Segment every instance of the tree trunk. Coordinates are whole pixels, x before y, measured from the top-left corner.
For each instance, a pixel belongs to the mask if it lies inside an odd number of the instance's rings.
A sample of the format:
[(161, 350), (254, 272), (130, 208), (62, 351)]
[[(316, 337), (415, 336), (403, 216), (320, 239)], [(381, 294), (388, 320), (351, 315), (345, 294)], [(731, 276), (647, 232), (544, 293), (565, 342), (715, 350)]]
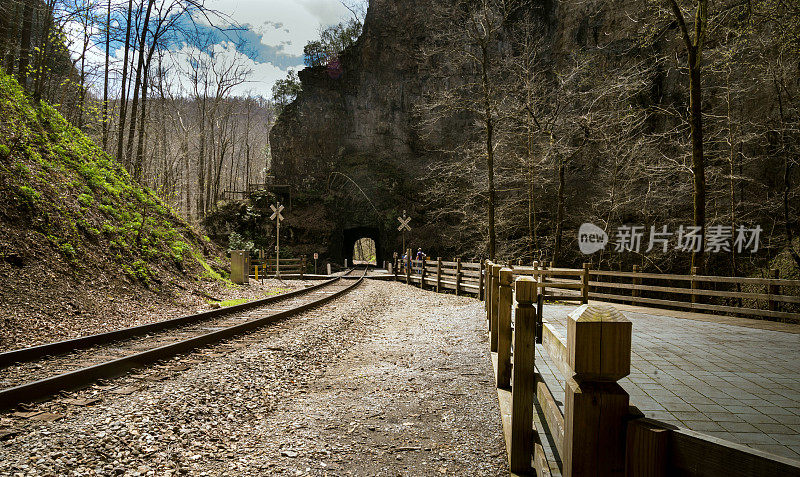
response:
[(107, 151), (108, 145), (108, 139), (109, 129), (108, 120), (109, 116), (108, 111), (108, 97), (109, 75), (110, 43), (111, 15), (111, 0), (108, 0), (107, 8), (106, 29), (105, 61), (104, 72), (103, 112), (102, 139), (103, 150)]
[(555, 242), (553, 256), (553, 262), (560, 265), (560, 257), (561, 255), (563, 228), (565, 200), (565, 161), (561, 159), (559, 164), (559, 168), (558, 172), (559, 176), (559, 185), (557, 199), (557, 218)]
[(148, 60), (148, 66), (145, 67), (145, 71), (143, 76), (143, 80), (141, 98), (141, 112), (139, 118), (139, 132), (136, 153), (133, 168), (133, 174), (134, 180), (140, 183), (143, 183), (143, 150), (145, 134), (146, 105), (147, 101), (147, 87), (149, 64)]
[(202, 100), (201, 122), (199, 136), (198, 170), (197, 183), (197, 209), (196, 211), (198, 219), (202, 217), (205, 213), (205, 170), (206, 166), (205, 155), (205, 122), (206, 124), (205, 100)]
[(528, 143), (529, 176), (528, 199), (528, 214), (529, 248), (530, 260), (534, 260), (536, 256), (537, 241), (535, 199), (535, 188), (536, 172), (534, 164), (534, 141), (533, 124), (529, 118)]
[(34, 2), (31, 0), (26, 0), (24, 3), (20, 47), (20, 53), (17, 74), (18, 82), (24, 89), (28, 90), (27, 80), (30, 63), (31, 49), (31, 41), (32, 31)]
[(133, 0), (129, 0), (128, 6), (126, 32), (125, 39), (122, 72), (120, 102), (120, 116), (118, 128), (117, 151), (117, 161), (124, 164), (123, 149), (124, 131), (126, 119), (127, 99), (127, 95), (126, 86), (128, 70), (128, 59), (130, 47), (131, 15), (132, 17)]
[(488, 47), (484, 44), (482, 47), (482, 77), (484, 93), (484, 101), (486, 128), (486, 141), (488, 184), (488, 195), (487, 199), (488, 215), (488, 253), (491, 260), (495, 260), (496, 251), (495, 209), (494, 155), (493, 142), (494, 129), (494, 125), (492, 113), (489, 81), (488, 74)]
[(13, 75), (19, 34), (18, 27), (20, 23), (19, 19), (20, 13), (20, 2), (12, 0), (12, 4), (8, 6), (12, 18), (11, 27), (6, 54), (5, 63), (6, 74)]
[(157, 38), (154, 36), (152, 45), (149, 49), (145, 63), (143, 67), (142, 94), (142, 110), (140, 115), (139, 128), (139, 133), (137, 147), (135, 158), (133, 162), (133, 176), (136, 181), (142, 183), (143, 171), (143, 151), (145, 131), (146, 106), (147, 98), (147, 92), (150, 68), (155, 51)]
[(691, 48), (689, 54), (690, 80), (691, 139), (692, 147), (692, 166), (694, 190), (694, 225), (700, 228), (703, 238), (703, 242), (699, 251), (693, 252), (691, 266), (698, 267), (701, 274), (705, 272), (705, 255), (704, 251), (705, 243), (706, 208), (706, 188), (703, 140), (701, 72), (700, 57), (696, 48)]
[(136, 176), (133, 153), (133, 142), (136, 129), (136, 122), (139, 99), (139, 94), (145, 61), (145, 48), (150, 16), (154, 0), (149, 0), (140, 37), (139, 52), (139, 56), (137, 64), (133, 95), (132, 99), (131, 118), (129, 129), (125, 160), (125, 164), (128, 166), (128, 170), (133, 173), (134, 177)]
[(36, 74), (34, 78), (34, 98), (39, 99), (43, 96), (45, 80), (49, 77), (46, 67), (46, 62), (49, 55), (52, 44), (49, 35), (52, 28), (55, 5), (55, 0), (50, 0), (47, 4), (47, 12), (42, 21), (42, 29), (40, 45), (38, 51), (35, 70)]

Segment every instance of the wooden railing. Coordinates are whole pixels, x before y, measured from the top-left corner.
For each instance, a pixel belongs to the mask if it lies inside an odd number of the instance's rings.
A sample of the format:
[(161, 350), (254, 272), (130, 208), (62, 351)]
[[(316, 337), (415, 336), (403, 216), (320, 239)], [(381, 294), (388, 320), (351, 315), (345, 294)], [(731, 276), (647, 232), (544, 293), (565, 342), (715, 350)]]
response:
[[(612, 304), (584, 304), (568, 316), (566, 338), (553, 326), (541, 317), (541, 291), (554, 285), (540, 281), (540, 272), (514, 279), (515, 270), (487, 262), (486, 305), (490, 344), (496, 366), (496, 376), (511, 471), (518, 474), (550, 475), (556, 468), (563, 476), (667, 476), (676, 475), (689, 476), (800, 475), (800, 462), (643, 417), (629, 402), (629, 396), (617, 382), (630, 373), (632, 325)], [(538, 341), (565, 380), (563, 413), (543, 377), (537, 371), (535, 346)], [(553, 445), (553, 458), (549, 459), (543, 444), (545, 434)], [(558, 286), (575, 285), (571, 280)], [(570, 286), (566, 290), (578, 289)]]
[[(513, 272), (513, 277), (531, 276), (540, 284), (539, 300), (576, 301), (584, 304), (592, 300), (684, 310), (736, 315), (794, 322), (800, 322), (800, 281), (776, 278), (777, 272), (771, 272), (773, 278), (727, 277), (650, 273), (640, 272), (636, 266), (632, 272), (592, 270), (588, 263), (581, 269), (553, 268), (534, 262), (534, 266), (506, 265)], [(491, 274), (483, 272), (485, 266), (479, 263), (466, 262), (459, 260), (449, 261), (433, 260), (396, 262), (394, 267), (395, 277), (406, 282), (433, 287), (437, 290), (453, 290), (457, 293), (472, 293), (483, 299), (485, 283), (492, 279)]]
[(462, 262), (460, 258), (453, 261), (445, 261), (438, 257), (435, 261), (430, 259), (398, 261), (393, 268), (396, 279), (403, 281), (409, 284), (413, 283), (431, 287), (437, 291), (452, 290), (458, 295), (465, 293), (472, 293), (482, 297), (483, 291), (483, 263)]
[[(251, 259), (250, 264), (250, 277), (256, 279), (276, 276), (276, 266), (275, 257), (263, 259)], [(307, 260), (305, 256), (301, 258), (280, 258), (280, 271), (281, 275), (298, 275), (302, 278), (306, 271), (307, 267)]]

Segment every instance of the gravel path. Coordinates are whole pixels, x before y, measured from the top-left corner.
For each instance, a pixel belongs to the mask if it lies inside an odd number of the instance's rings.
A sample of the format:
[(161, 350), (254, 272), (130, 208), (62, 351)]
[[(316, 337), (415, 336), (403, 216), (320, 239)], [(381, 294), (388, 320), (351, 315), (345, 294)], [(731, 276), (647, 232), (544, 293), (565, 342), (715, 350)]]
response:
[(19, 433), (0, 442), (0, 475), (467, 475), (494, 475), (507, 474), (499, 415), (479, 303), (471, 299), (435, 294), (393, 283), (370, 282), (331, 304), (234, 341), (181, 358), (191, 368), (161, 381), (147, 381), (136, 375), (116, 380), (111, 384), (125, 388), (132, 384), (143, 388), (125, 396), (97, 387), (76, 393), (72, 397), (100, 397), (102, 402), (84, 408), (51, 401), (34, 408), (65, 416), (52, 422), (1, 415), (0, 425), (15, 429)]

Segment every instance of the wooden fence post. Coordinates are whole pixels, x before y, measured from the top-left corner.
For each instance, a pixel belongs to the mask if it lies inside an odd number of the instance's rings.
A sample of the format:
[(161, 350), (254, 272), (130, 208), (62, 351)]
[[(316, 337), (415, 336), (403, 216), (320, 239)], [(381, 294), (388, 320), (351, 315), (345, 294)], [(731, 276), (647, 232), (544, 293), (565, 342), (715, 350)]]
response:
[(500, 265), (492, 264), (492, 281), (491, 326), (490, 351), (497, 352), (498, 336), (498, 316), (499, 294), (499, 273), (502, 267)]
[(394, 261), (394, 265), (393, 269), (395, 281), (398, 281), (398, 271), (399, 259), (395, 258)]
[(513, 271), (508, 268), (502, 268), (499, 273), (499, 281), (498, 326), (498, 335), (497, 358), (498, 362), (497, 373), (497, 387), (503, 389), (509, 389), (511, 377), (511, 349), (512, 331), (511, 327), (512, 299), (512, 287)]
[[(637, 287), (641, 284), (641, 278), (634, 276), (632, 280), (633, 286), (631, 290), (631, 296), (634, 298), (638, 298), (640, 295), (640, 291)], [(640, 271), (640, 265), (633, 265), (632, 272), (637, 275)], [(638, 302), (638, 300), (631, 300), (631, 304), (635, 306)]]
[(480, 261), (479, 275), (478, 280), (479, 281), (478, 286), (479, 290), (478, 291), (478, 299), (482, 301), (485, 299), (485, 295), (484, 291), (485, 281), (484, 273), (485, 267), (485, 263), (482, 261)]
[[(536, 342), (540, 344), (542, 343), (543, 319), (543, 289), (540, 289), (538, 284), (541, 280), (541, 276), (535, 274), (533, 278), (537, 283), (536, 306)], [(538, 271), (544, 268), (543, 262), (535, 261), (534, 260), (533, 265), (534, 270)]]
[[(694, 290), (698, 288), (698, 282), (692, 278), (691, 283), (691, 289)], [(700, 268), (696, 267), (692, 267), (691, 270), (691, 274), (693, 277), (697, 275)], [(696, 294), (692, 293), (691, 298), (691, 303), (697, 303), (698, 299), (697, 301), (698, 296)]]
[(426, 257), (424, 256), (423, 255), (421, 263), (420, 284), (420, 288), (424, 289), (425, 280), (426, 274)]
[(441, 257), (437, 257), (437, 276), (436, 289), (437, 293), (441, 292), (441, 288), (442, 268), (442, 261)]
[(307, 264), (307, 256), (303, 254), (302, 259), (300, 275), (301, 280), (304, 276)]
[(487, 313), (487, 318), (489, 322), (489, 330), (491, 330), (491, 318), (492, 282), (492, 277), (491, 272), (493, 264), (492, 261), (487, 259), (485, 268), (486, 278), (485, 306)]
[(405, 265), (406, 279), (406, 283), (408, 286), (411, 282), (411, 261), (412, 263), (411, 255), (411, 251), (409, 248), (407, 251), (407, 256)]
[(565, 424), (562, 461), (564, 477), (625, 475), (625, 438), (626, 420), (629, 410), (629, 396), (616, 381), (630, 374), (632, 324), (615, 307), (604, 305), (583, 305), (569, 315), (567, 322), (567, 346), (568, 364), (574, 373), (572, 378), (566, 376), (565, 389)]
[(456, 277), (456, 296), (460, 296), (461, 277), (462, 271), (462, 267), (461, 258), (459, 258), (455, 261), (457, 262)]
[[(774, 295), (780, 295), (780, 285), (769, 285), (767, 288), (767, 292), (770, 296), (768, 309), (771, 311), (779, 311), (779, 303), (777, 300), (773, 300), (772, 297)], [(780, 277), (780, 270), (776, 269), (772, 269), (770, 272), (770, 278), (779, 279)]]
[(536, 313), (533, 307), (538, 291), (537, 282), (531, 277), (520, 277), (515, 281), (516, 298), (515, 317), (513, 377), (512, 398), (510, 466), (512, 472), (522, 475), (531, 472), (531, 455), (534, 444), (533, 415), (533, 403), (535, 395), (535, 353)]
[(588, 304), (589, 300), (589, 287), (590, 275), (591, 263), (587, 262), (583, 264), (582, 282), (582, 286), (581, 290), (582, 294), (582, 304)]

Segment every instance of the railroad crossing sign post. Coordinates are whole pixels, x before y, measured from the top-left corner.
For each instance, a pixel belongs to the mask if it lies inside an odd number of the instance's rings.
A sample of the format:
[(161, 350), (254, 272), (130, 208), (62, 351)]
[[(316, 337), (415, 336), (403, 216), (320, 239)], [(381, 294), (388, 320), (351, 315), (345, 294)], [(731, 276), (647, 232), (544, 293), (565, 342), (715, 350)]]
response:
[(406, 210), (403, 210), (403, 216), (398, 218), (400, 225), (397, 230), (402, 232), (403, 242), (403, 246), (404, 254), (406, 249), (405, 244), (405, 235), (406, 231), (411, 231), (409, 224), (411, 218), (406, 216)]
[(317, 273), (317, 261), (319, 257), (319, 254), (315, 252), (314, 255), (315, 269), (315, 276)]
[(280, 242), (280, 225), (284, 218), (281, 212), (285, 209), (279, 202), (275, 205), (270, 206), (273, 212), (270, 218), (276, 221), (276, 225), (277, 229), (276, 234), (276, 277), (280, 279), (280, 271), (279, 267), (280, 257), (280, 250), (279, 246)]

